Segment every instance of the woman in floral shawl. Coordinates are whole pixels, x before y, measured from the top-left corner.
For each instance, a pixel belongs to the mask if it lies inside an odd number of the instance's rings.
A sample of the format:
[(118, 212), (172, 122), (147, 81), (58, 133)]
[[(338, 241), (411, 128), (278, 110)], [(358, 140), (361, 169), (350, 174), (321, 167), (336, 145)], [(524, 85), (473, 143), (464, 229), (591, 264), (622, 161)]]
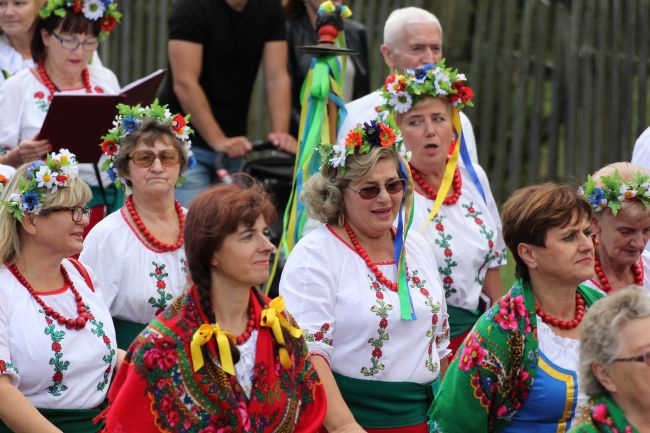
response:
[(281, 431), (314, 432), (320, 428), (326, 407), (323, 388), (307, 356), (306, 345), (292, 318), (285, 312), (282, 298), (270, 300), (251, 287), (263, 283), (269, 276), (269, 259), (275, 248), (268, 240), (268, 225), (275, 215), (274, 207), (262, 186), (248, 177), (237, 177), (236, 183), (219, 185), (198, 196), (188, 213), (185, 231), (186, 253), (194, 286), (157, 317), (133, 343), (109, 393), (109, 406), (102, 417), (106, 420), (106, 432), (142, 433), (165, 432), (213, 433), (220, 432), (277, 432)]
[(585, 317), (581, 329), (580, 364), (580, 386), (590, 398), (589, 405), (577, 418), (579, 424), (572, 429), (570, 433), (639, 433), (650, 432), (650, 332), (650, 295), (638, 286), (630, 286), (611, 295), (595, 304)]
[(459, 349), (458, 354), (451, 364), (430, 410), (432, 432), (552, 432), (568, 430), (579, 399), (577, 395), (578, 329), (586, 308), (602, 296), (598, 291), (578, 285), (593, 273), (593, 247), (590, 228), (591, 206), (571, 187), (548, 183), (517, 190), (504, 205), (502, 216), (504, 238), (515, 259), (518, 278), (509, 292), (481, 317)]

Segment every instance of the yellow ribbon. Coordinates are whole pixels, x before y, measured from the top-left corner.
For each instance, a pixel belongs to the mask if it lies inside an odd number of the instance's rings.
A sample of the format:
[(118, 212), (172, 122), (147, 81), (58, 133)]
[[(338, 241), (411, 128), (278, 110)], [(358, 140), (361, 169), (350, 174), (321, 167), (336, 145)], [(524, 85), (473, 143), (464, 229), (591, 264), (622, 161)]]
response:
[(262, 310), (260, 324), (263, 327), (270, 327), (276, 341), (280, 347), (279, 352), (281, 365), (285, 368), (291, 367), (292, 362), (287, 350), (281, 328), (285, 328), (290, 335), (295, 338), (300, 338), (303, 331), (292, 326), (282, 313), (285, 308), (285, 302), (282, 296), (278, 296), (271, 301), (268, 307)]
[(430, 213), (427, 218), (422, 224), (419, 230), (420, 233), (424, 233), (425, 229), (429, 222), (433, 221), (438, 211), (442, 205), (451, 186), (457, 165), (461, 143), (462, 128), (458, 111), (456, 108), (453, 108), (452, 123), (457, 134), (455, 145), (449, 160), (446, 165), (442, 181), (432, 208)]
[(202, 324), (194, 334), (190, 345), (193, 368), (195, 372), (204, 366), (204, 359), (202, 354), (201, 347), (209, 342), (214, 334), (217, 343), (222, 369), (231, 375), (235, 375), (234, 365), (230, 349), (229, 340), (233, 337), (222, 329), (219, 324)]

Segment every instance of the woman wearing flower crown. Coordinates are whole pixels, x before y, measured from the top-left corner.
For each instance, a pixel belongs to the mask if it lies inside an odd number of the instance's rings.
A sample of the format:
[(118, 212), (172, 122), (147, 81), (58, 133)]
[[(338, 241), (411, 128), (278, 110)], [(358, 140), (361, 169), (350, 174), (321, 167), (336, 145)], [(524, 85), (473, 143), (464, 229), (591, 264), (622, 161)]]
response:
[(131, 191), (122, 210), (107, 216), (90, 231), (86, 238), (80, 260), (94, 268), (103, 284), (102, 298), (110, 308), (116, 327), (118, 347), (125, 349), (153, 318), (171, 304), (172, 300), (186, 289), (188, 273), (183, 236), (186, 210), (175, 200), (174, 193), (183, 173), (193, 162), (189, 136), (193, 132), (187, 123), (189, 116), (173, 115), (156, 101), (149, 107), (118, 105), (119, 112), (112, 129), (104, 137), (101, 146), (107, 157), (104, 167), (111, 179), (122, 189), (124, 181)]
[[(450, 350), (455, 351), (483, 311), (478, 305), (482, 294), (486, 294), (493, 303), (502, 295), (502, 288), (498, 269), (506, 262), (505, 246), (502, 238), (500, 217), (485, 172), (468, 158), (463, 158), (463, 164), (456, 165), (455, 157), (449, 162), (452, 148), (465, 155), (458, 116), (459, 110), (471, 105), (472, 91), (464, 82), (465, 76), (446, 66), (443, 60), (436, 65), (427, 65), (407, 71), (406, 75), (394, 74), (388, 77), (382, 91), (385, 101), (384, 108), (391, 111), (403, 137), (404, 143), (412, 154), (410, 164), (415, 186), (413, 225), (419, 229), (425, 226), (424, 235), (432, 246), (445, 293), (450, 318), (451, 334)], [(447, 179), (444, 196), (437, 198)], [(436, 205), (440, 206), (435, 214), (431, 212)], [(450, 171), (445, 179), (446, 169)]]
[(579, 326), (586, 310), (603, 294), (580, 283), (593, 272), (593, 248), (590, 225), (591, 206), (570, 186), (548, 183), (523, 188), (515, 192), (504, 205), (502, 213), (504, 238), (515, 259), (517, 279), (509, 292), (479, 318), (451, 363), (431, 408), (432, 433), (466, 432), (479, 433), (550, 432), (567, 431), (570, 427), (578, 404), (587, 399), (578, 393)]
[[(292, 251), (283, 271), (279, 289), (289, 308), (303, 328), (313, 362), (325, 387), (328, 403), (328, 409), (324, 424), (329, 432), (392, 431), (426, 432), (427, 408), (432, 399), (433, 385), (445, 370), (449, 332), (444, 296), (430, 246), (415, 230), (408, 233), (412, 185), (404, 148), (394, 131), (384, 123), (375, 121), (355, 127), (346, 145), (320, 145), (322, 169), (307, 182), (302, 196), (311, 216), (325, 224), (301, 239)], [(406, 209), (404, 217), (399, 216), (402, 208)], [(392, 227), (397, 217), (397, 229)]]
[(110, 391), (105, 431), (129, 433), (184, 432), (212, 433), (223, 432), (316, 432), (320, 427), (327, 407), (322, 385), (307, 355), (307, 347), (296, 324), (286, 312), (282, 298), (270, 300), (253, 288), (269, 278), (269, 260), (275, 248), (268, 240), (268, 226), (275, 217), (275, 209), (262, 185), (245, 175), (235, 175), (233, 184), (222, 184), (205, 191), (195, 199), (188, 213), (185, 234), (188, 265), (195, 284), (152, 322), (132, 345)]
[[(101, 65), (88, 63), (100, 40), (105, 39), (115, 26), (120, 17), (115, 0), (47, 0), (40, 11), (40, 18), (36, 23), (31, 44), (35, 67), (21, 71), (0, 87), (0, 114), (3, 120), (0, 124), (0, 148), (7, 149), (7, 153), (0, 156), (0, 163), (17, 167), (23, 163), (41, 158), (50, 148), (46, 137), (36, 140), (47, 113), (54, 93), (72, 94), (89, 93), (117, 93), (120, 89), (117, 79), (111, 71)], [(93, 164), (80, 164), (80, 177), (92, 187), (95, 197), (89, 206), (103, 204)], [(114, 189), (106, 189), (105, 194), (110, 204), (119, 199)], [(75, 119), (70, 119), (72, 127), (82, 127), (74, 124)]]
[(589, 177), (582, 189), (584, 195), (591, 203), (594, 209), (594, 216), (592, 222), (596, 252), (593, 277), (584, 283), (607, 294), (632, 284), (643, 286), (650, 291), (650, 253), (644, 250), (650, 237), (650, 170), (627, 162), (617, 162), (604, 167)]
[[(0, 86), (10, 77), (25, 69), (32, 68), (34, 64), (31, 51), (31, 42), (43, 0), (3, 0), (0, 4)], [(95, 51), (89, 62), (101, 65), (101, 62)]]
[(0, 432), (96, 432), (101, 428), (92, 422), (105, 398), (117, 359), (114, 328), (108, 309), (102, 301), (92, 270), (69, 258), (82, 250), (82, 231), (89, 221), (89, 212), (85, 206), (92, 195), (88, 186), (78, 178), (78, 167), (73, 154), (62, 148), (61, 153), (48, 155), (45, 162), (40, 161), (21, 166), (1, 195), (3, 210), (0, 216), (0, 253), (3, 264), (0, 268), (0, 392)]

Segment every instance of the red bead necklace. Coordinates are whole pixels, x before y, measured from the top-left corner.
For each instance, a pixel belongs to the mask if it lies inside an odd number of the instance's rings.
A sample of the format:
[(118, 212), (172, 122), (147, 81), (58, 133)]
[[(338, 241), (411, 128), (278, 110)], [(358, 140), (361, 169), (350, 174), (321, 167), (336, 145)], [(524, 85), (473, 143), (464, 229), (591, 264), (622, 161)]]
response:
[[(37, 68), (41, 79), (49, 91), (51, 96), (58, 90), (54, 84), (49, 77), (45, 69), (43, 60), (38, 62)], [(90, 82), (89, 73), (86, 67), (82, 72), (82, 81), (87, 93), (92, 93), (92, 88)]]
[(16, 265), (13, 263), (7, 266), (10, 271), (27, 290), (41, 307), (46, 315), (56, 320), (60, 325), (64, 325), (69, 329), (74, 329), (79, 330), (84, 328), (87, 322), (92, 316), (85, 308), (83, 300), (81, 296), (74, 286), (63, 266), (59, 267), (65, 281), (74, 295), (77, 306), (77, 318), (67, 318), (47, 305), (35, 291), (26, 279), (20, 272)]
[[(456, 203), (461, 195), (462, 183), (462, 179), (459, 168), (457, 166), (453, 178), (453, 184), (454, 194), (444, 199), (443, 204), (448, 205), (452, 205)], [(410, 166), (413, 179), (420, 187), (428, 198), (435, 201), (437, 197), (437, 193), (433, 189), (421, 176), (417, 170), (412, 166)]]
[(535, 309), (537, 314), (543, 322), (564, 330), (569, 330), (577, 327), (581, 322), (585, 313), (585, 303), (580, 293), (576, 291), (576, 307), (574, 320), (564, 321), (558, 318), (545, 313), (537, 303), (535, 303)]
[(139, 216), (133, 202), (132, 195), (130, 195), (126, 200), (126, 207), (132, 219), (140, 232), (150, 244), (154, 246), (159, 252), (165, 252), (177, 250), (184, 244), (184, 239), (183, 235), (185, 219), (181, 204), (175, 200), (175, 208), (179, 222), (179, 233), (177, 241), (172, 244), (165, 243), (155, 238), (151, 232), (146, 227)]
[(245, 331), (240, 335), (236, 337), (236, 345), (241, 345), (245, 343), (250, 337), (254, 328), (255, 323), (254, 316), (254, 310), (252, 304), (248, 308), (248, 318), (247, 327)]
[(373, 272), (377, 280), (379, 281), (391, 291), (397, 292), (398, 288), (396, 283), (386, 278), (376, 264), (371, 260), (369, 256), (365, 250), (360, 244), (357, 239), (354, 233), (347, 223), (344, 223), (344, 227), (355, 249), (364, 261), (369, 269)]
[[(596, 274), (599, 279), (600, 284), (604, 292), (609, 294), (613, 289), (600, 263), (598, 254), (596, 252), (594, 263), (594, 270)], [(644, 274), (642, 258), (640, 257), (638, 262), (632, 266), (632, 270), (634, 277), (634, 281), (636, 285), (643, 285)]]

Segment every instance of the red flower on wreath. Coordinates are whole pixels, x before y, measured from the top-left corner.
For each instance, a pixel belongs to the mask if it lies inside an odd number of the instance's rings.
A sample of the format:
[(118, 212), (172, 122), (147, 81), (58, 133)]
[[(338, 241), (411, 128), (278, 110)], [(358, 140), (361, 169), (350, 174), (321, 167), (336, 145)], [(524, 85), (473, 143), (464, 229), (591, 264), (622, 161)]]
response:
[(361, 134), (358, 132), (353, 130), (348, 133), (345, 142), (346, 147), (358, 147), (362, 144), (363, 140)]
[(395, 132), (385, 124), (382, 122), (378, 125), (380, 125), (380, 142), (383, 147), (388, 147), (394, 144), (396, 136)]
[(110, 32), (116, 27), (117, 23), (115, 17), (109, 15), (102, 18), (100, 22), (100, 30), (106, 32)]
[(111, 140), (104, 140), (101, 146), (103, 152), (110, 156), (114, 154), (118, 149), (117, 145), (116, 145), (115, 141)]
[(186, 125), (185, 118), (179, 113), (174, 116), (172, 129), (177, 132), (178, 132), (183, 129)]
[(73, 11), (76, 13), (81, 13), (83, 9), (83, 5), (82, 0), (74, 0), (73, 7)]

